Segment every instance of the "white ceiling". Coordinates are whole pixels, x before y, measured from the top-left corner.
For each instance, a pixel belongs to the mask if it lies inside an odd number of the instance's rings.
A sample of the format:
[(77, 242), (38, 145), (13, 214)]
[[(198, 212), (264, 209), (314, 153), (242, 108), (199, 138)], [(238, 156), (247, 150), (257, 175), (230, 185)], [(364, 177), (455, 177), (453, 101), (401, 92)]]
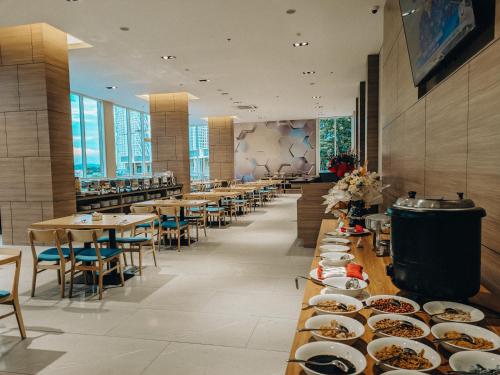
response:
[[(190, 122), (197, 123), (203, 117), (223, 115), (237, 115), (238, 122), (311, 118), (352, 114), (359, 81), (365, 79), (365, 63), (367, 54), (378, 53), (382, 42), (383, 0), (81, 0), (77, 1), (57, 0), (0, 0), (0, 27), (37, 22), (46, 22), (77, 37), (95, 47), (70, 51), (71, 86), (73, 91), (108, 100), (138, 109), (148, 111), (148, 103), (135, 95), (151, 93), (187, 91), (201, 99), (190, 102)], [(236, 109), (234, 101), (255, 105), (259, 108), (254, 112)], [(293, 48), (292, 42), (309, 41), (308, 47)], [(370, 11), (375, 4), (381, 6), (378, 14), (372, 15)], [(161, 55), (176, 55), (176, 60), (161, 60)], [(314, 75), (303, 76), (302, 71), (316, 71)], [(286, 9), (296, 9), (296, 14), (286, 15)], [(321, 96), (319, 109), (313, 96)], [(106, 86), (116, 85), (118, 90), (106, 90)], [(130, 31), (120, 31), (121, 26), (128, 26)], [(209, 83), (197, 82), (203, 78), (210, 79)], [(223, 96), (219, 90), (230, 93)]]

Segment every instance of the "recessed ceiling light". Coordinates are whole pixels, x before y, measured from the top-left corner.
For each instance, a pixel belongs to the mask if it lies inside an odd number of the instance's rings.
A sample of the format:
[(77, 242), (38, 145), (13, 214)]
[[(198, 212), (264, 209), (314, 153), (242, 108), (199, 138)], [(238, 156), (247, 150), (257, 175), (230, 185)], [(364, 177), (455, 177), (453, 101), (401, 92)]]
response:
[(309, 42), (297, 42), (293, 43), (294, 48), (295, 47), (299, 47), (308, 46), (309, 44)]
[(239, 101), (234, 101), (233, 104), (240, 104), (243, 102)]
[(107, 86), (106, 89), (111, 90), (116, 90), (117, 88), (117, 86)]
[(128, 31), (131, 29), (129, 27), (123, 26), (119, 28), (121, 29), (120, 30), (124, 31)]
[(285, 12), (290, 15), (296, 13), (296, 10), (294, 9), (289, 9)]
[(301, 73), (304, 75), (312, 75), (316, 73), (315, 71), (305, 71)]
[(314, 96), (311, 98), (315, 99), (319, 99), (322, 97), (320, 96)]
[(227, 95), (230, 94), (226, 92), (222, 92), (221, 95)]
[(316, 84), (313, 82), (312, 82), (308, 85), (313, 86)]
[(210, 82), (210, 79), (199, 79), (199, 82), (203, 83), (207, 83)]
[(162, 59), (167, 60), (176, 59), (176, 56), (169, 55), (167, 56), (161, 56)]

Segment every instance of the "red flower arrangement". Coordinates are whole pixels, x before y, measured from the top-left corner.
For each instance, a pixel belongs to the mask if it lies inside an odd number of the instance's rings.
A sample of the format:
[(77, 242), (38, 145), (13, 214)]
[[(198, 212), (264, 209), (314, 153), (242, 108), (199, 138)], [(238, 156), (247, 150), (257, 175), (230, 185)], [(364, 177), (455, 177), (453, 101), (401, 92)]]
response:
[(347, 173), (353, 171), (356, 167), (358, 162), (358, 158), (356, 154), (352, 153), (343, 153), (333, 157), (327, 164), (328, 169), (331, 173), (335, 173), (338, 178), (342, 178)]

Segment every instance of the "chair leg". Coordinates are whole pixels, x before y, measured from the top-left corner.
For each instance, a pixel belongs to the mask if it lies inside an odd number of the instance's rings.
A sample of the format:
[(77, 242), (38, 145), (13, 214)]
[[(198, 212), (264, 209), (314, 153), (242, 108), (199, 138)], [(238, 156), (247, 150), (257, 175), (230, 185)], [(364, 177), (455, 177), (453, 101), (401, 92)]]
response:
[(205, 238), (207, 236), (206, 227), (206, 223), (204, 220), (203, 227)]
[(123, 269), (123, 265), (122, 265), (120, 257), (118, 257), (118, 264), (120, 276), (121, 286), (123, 287), (125, 286), (124, 282), (125, 282), (124, 278)]
[[(99, 275), (98, 276), (98, 282), (99, 296), (99, 300), (102, 300), (103, 294), (103, 267), (102, 263), (99, 263), (98, 268)], [(95, 271), (94, 274), (95, 276)]]
[[(69, 294), (69, 298), (72, 298), (73, 292), (74, 277), (75, 271), (75, 266), (72, 262), (70, 276), (70, 285)], [(86, 275), (84, 271), (82, 274), (85, 281), (86, 281)]]
[(180, 229), (177, 233), (177, 244), (178, 252), (180, 252), (180, 246), (181, 234)]
[(191, 242), (190, 229), (188, 225), (187, 228), (187, 236), (188, 246), (190, 246)]
[(64, 298), (65, 296), (65, 262), (64, 260), (61, 264), (59, 271), (61, 282), (61, 298)]
[(128, 267), (127, 259), (126, 257), (126, 253), (124, 252), (122, 253), (123, 257), (124, 265), (126, 267)]
[(139, 250), (138, 254), (139, 260), (139, 275), (142, 276), (142, 246), (143, 245), (139, 244)]
[(154, 264), (156, 268), (157, 266), (156, 251), (155, 247), (153, 246), (152, 252), (153, 256)]
[(37, 275), (37, 262), (35, 262), (33, 266), (33, 270), (32, 285), (31, 297), (34, 297), (35, 295), (35, 291)]
[(132, 267), (135, 267), (134, 262), (133, 254), (134, 253), (130, 252), (130, 258)]
[[(59, 270), (57, 275), (58, 283), (60, 286), (61, 282), (61, 276), (59, 272)], [(56, 262), (57, 265), (61, 266), (61, 262)]]
[(24, 324), (20, 307), (17, 295), (13, 300), (13, 306), (21, 337), (24, 339), (26, 338), (26, 333)]
[(198, 223), (199, 225), (198, 221), (195, 221), (196, 229), (196, 239), (198, 243), (199, 240), (199, 227)]

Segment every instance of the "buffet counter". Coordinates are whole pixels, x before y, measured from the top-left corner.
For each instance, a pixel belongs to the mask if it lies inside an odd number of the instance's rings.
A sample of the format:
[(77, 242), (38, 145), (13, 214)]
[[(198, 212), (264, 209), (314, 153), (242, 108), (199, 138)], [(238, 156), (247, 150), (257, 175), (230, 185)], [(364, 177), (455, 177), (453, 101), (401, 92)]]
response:
[[(355, 258), (355, 262), (363, 266), (365, 271), (369, 276), (368, 292), (372, 295), (385, 294), (399, 294), (399, 289), (395, 287), (385, 272), (386, 265), (390, 263), (390, 257), (377, 257), (372, 249), (372, 240), (371, 235), (361, 239), (362, 247), (356, 248), (357, 238), (351, 238), (350, 252)], [(365, 333), (352, 346), (366, 356), (367, 364), (364, 374), (372, 375), (381, 373), (380, 369), (375, 365), (375, 361), (367, 354), (366, 345), (374, 339), (374, 335), (366, 323), (372, 312), (368, 309), (362, 309), (354, 318), (365, 326)], [(481, 291), (469, 301), (474, 307), (487, 306), (498, 312), (498, 299), (482, 286)], [(315, 253), (311, 266), (311, 270), (318, 267), (321, 241), (327, 232), (334, 231), (337, 226), (337, 220), (322, 220)], [(486, 308), (480, 307), (487, 317), (477, 325), (489, 329), (498, 334), (500, 330), (499, 316)], [(295, 335), (290, 354), (290, 358), (294, 358), (297, 348), (307, 343), (315, 341), (310, 332), (295, 333)], [(308, 305), (309, 298), (319, 294), (323, 286), (311, 281), (301, 281), (306, 283), (303, 300), (304, 306)], [(445, 373), (450, 370), (447, 359), (450, 354), (444, 351), (439, 347), (439, 351), (442, 360), (441, 365), (434, 373)], [(304, 328), (306, 320), (315, 314), (314, 309), (307, 309), (300, 312), (297, 329)], [(286, 370), (285, 375), (301, 375), (306, 374), (298, 363), (289, 363)], [(429, 325), (429, 317), (425, 312), (421, 311), (413, 315)], [(429, 346), (434, 347), (431, 341), (433, 337), (431, 335), (420, 341)]]

